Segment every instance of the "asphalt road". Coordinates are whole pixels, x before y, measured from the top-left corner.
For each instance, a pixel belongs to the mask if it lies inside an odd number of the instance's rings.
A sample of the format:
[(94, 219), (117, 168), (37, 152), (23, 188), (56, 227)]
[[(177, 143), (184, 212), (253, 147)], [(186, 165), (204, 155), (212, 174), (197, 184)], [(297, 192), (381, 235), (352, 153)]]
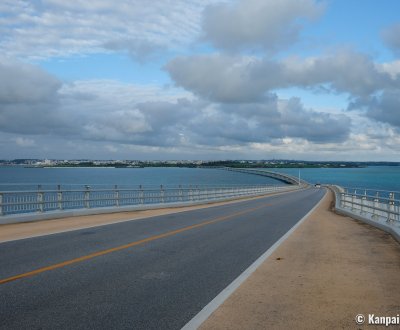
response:
[(324, 195), (325, 189), (309, 189), (307, 190), (225, 205), (63, 233), (4, 243), (0, 243), (0, 329), (179, 329), (184, 325), (305, 215)]

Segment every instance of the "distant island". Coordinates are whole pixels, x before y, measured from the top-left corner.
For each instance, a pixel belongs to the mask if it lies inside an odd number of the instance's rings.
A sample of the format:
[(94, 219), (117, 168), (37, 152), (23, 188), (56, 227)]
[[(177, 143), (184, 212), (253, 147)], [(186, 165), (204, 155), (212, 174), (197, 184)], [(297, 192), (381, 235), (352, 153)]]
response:
[(0, 166), (19, 166), (37, 168), (79, 168), (83, 167), (128, 168), (163, 167), (204, 168), (226, 167), (239, 168), (359, 168), (369, 166), (400, 166), (400, 162), (366, 162), (344, 161), (314, 161), (292, 160), (232, 160), (212, 161), (190, 160), (156, 160), (152, 161), (132, 160), (83, 160), (29, 159), (16, 159), (12, 160), (0, 160)]

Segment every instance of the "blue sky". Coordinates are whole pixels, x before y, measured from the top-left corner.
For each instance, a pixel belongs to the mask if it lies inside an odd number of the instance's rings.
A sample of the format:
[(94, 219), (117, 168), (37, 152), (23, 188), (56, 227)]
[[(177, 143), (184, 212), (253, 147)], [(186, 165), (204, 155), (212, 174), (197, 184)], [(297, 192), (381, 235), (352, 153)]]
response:
[(60, 0), (18, 1), (4, 0), (0, 5), (0, 137), (0, 151), (3, 159), (20, 158), (169, 159), (251, 159), (290, 158), (313, 160), (385, 160), (400, 161), (400, 112), (398, 105), (400, 98), (400, 2), (394, 0), (372, 1), (263, 0), (215, 1), (162, 1), (122, 0), (117, 3), (107, 0), (65, 2)]

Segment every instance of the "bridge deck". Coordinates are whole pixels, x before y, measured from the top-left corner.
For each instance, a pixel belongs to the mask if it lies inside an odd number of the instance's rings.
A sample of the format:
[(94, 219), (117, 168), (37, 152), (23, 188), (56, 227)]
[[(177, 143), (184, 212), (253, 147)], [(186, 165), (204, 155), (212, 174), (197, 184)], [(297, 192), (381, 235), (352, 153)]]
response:
[[(25, 240), (3, 243), (0, 250), (2, 280), (21, 273), (24, 277), (0, 284), (1, 308), (0, 329), (47, 328), (70, 328), (72, 321), (75, 328), (87, 328), (89, 323), (98, 328), (116, 327), (121, 328), (180, 328), (229, 283), (241, 273), (253, 260), (311, 208), (323, 196), (323, 189), (309, 189), (275, 196), (265, 197), (208, 208), (141, 220)], [(399, 309), (400, 294), (397, 284), (400, 272), (400, 247), (388, 235), (370, 227), (333, 214), (329, 210), (331, 199), (327, 197), (324, 202), (210, 318), (203, 325), (204, 329), (223, 328), (239, 329), (294, 328), (354, 328), (354, 315), (373, 313), (384, 316), (396, 316)], [(39, 274), (29, 275), (33, 269), (43, 269)], [(73, 261), (68, 267), (63, 266), (64, 260)], [(97, 257), (98, 251), (103, 251), (104, 255)], [(142, 245), (135, 244), (147, 241)]]
[(305, 189), (277, 195), (206, 208), (137, 220), (21, 240), (0, 243), (0, 329), (88, 329), (180, 329), (196, 314), (302, 218), (323, 196), (323, 190)]

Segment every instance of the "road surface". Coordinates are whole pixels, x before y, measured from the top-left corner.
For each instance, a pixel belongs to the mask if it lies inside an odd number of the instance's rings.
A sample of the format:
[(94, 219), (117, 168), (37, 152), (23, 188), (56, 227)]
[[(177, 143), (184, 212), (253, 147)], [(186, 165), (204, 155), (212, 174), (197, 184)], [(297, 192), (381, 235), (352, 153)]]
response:
[(308, 189), (300, 191), (203, 209), (114, 224), (4, 243), (0, 243), (0, 329), (179, 329), (184, 325), (305, 215), (324, 195), (325, 189)]

